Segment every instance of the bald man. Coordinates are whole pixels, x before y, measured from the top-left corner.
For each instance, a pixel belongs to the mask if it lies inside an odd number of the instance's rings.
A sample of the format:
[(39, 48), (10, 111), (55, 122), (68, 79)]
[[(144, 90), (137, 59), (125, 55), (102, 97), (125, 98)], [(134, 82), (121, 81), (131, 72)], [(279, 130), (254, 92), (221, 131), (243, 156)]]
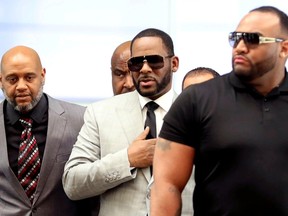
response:
[[(88, 200), (83, 200), (80, 202), (71, 201), (64, 192), (61, 180), (65, 163), (70, 155), (73, 144), (83, 123), (84, 107), (55, 99), (42, 92), (45, 81), (46, 71), (42, 66), (40, 58), (36, 51), (26, 46), (16, 46), (5, 53), (2, 58), (1, 62), (0, 83), (5, 99), (0, 104), (0, 215), (11, 216), (19, 215), (24, 216), (37, 215), (41, 216), (62, 215), (60, 216), (92, 215)], [(98, 215), (97, 205), (95, 205), (95, 215)]]
[(112, 82), (112, 86), (114, 95), (116, 95), (129, 92), (135, 90), (135, 89), (130, 72), (127, 65), (127, 62), (131, 55), (130, 54), (130, 49), (131, 41), (127, 41), (125, 42), (120, 44), (115, 50), (111, 58), (111, 62)]

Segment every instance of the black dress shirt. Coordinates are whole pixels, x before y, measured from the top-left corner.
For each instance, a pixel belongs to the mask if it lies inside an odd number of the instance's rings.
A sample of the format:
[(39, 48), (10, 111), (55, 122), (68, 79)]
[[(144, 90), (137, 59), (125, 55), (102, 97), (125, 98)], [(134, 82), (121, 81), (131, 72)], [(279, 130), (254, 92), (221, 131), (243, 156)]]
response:
[(18, 167), (18, 162), (19, 146), (21, 142), (21, 133), (24, 129), (19, 120), (20, 116), (23, 117), (33, 118), (32, 131), (36, 139), (39, 151), (40, 160), (42, 162), (45, 146), (47, 134), (48, 122), (48, 101), (47, 97), (44, 93), (38, 104), (28, 113), (23, 115), (14, 109), (11, 104), (6, 101), (4, 103), (4, 111), (5, 127), (7, 144), (8, 154), (9, 163), (11, 168), (17, 177)]

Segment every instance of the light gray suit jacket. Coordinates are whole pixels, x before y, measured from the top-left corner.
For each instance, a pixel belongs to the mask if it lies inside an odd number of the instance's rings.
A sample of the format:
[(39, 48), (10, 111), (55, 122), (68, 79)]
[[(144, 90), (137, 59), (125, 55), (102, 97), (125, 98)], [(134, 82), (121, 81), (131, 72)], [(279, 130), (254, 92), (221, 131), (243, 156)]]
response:
[(80, 132), (76, 143), (73, 148), (71, 155), (65, 167), (63, 178), (63, 183), (65, 191), (70, 198), (76, 200), (97, 195), (101, 195), (100, 208), (99, 216), (108, 216), (112, 215), (123, 216), (143, 216), (147, 214), (146, 202), (145, 201), (146, 189), (151, 176), (149, 168), (131, 170), (128, 158), (127, 150), (129, 146), (144, 129), (142, 117), (142, 112), (137, 91), (123, 94), (89, 105), (84, 116), (84, 124)]
[(37, 186), (35, 199), (31, 204), (17, 178), (9, 165), (7, 149), (7, 144), (5, 132), (3, 108), (3, 101), (0, 105), (0, 216), (28, 216), (33, 215), (38, 216), (57, 216), (88, 215), (82, 211), (90, 210), (90, 206), (81, 206), (84, 202), (79, 203), (71, 201), (65, 194), (61, 181), (65, 163), (68, 159), (71, 152), (72, 146), (75, 142), (78, 134), (83, 123), (83, 117), (85, 108), (81, 106), (57, 100), (48, 96), (49, 109), (48, 110), (48, 128), (45, 149), (40, 174), (40, 178)]
[[(76, 143), (73, 148), (71, 155), (65, 167), (63, 178), (63, 183), (65, 191), (70, 198), (76, 200), (97, 195), (101, 195), (100, 208), (100, 216), (144, 216), (147, 214), (146, 199), (146, 190), (151, 176), (149, 168), (137, 169), (131, 172), (128, 156), (127, 149), (132, 142), (144, 130), (141, 108), (137, 91), (120, 95), (89, 105), (84, 116), (84, 124), (80, 132)], [(174, 100), (177, 95), (175, 94)]]

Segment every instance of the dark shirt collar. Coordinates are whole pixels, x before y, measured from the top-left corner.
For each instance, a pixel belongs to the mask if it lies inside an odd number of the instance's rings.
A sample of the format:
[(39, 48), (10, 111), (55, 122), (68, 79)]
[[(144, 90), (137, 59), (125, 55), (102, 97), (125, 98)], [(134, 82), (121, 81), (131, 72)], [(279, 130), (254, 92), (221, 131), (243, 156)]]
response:
[[(46, 95), (44, 93), (38, 103), (29, 113), (25, 114), (26, 117), (28, 117), (32, 118), (34, 122), (40, 123), (48, 109), (48, 99)], [(13, 108), (11, 104), (9, 104), (5, 99), (5, 104), (4, 104), (6, 107), (5, 111), (6, 123), (13, 125), (18, 121), (21, 115), (20, 113)]]
[[(288, 94), (288, 79), (286, 67), (284, 71), (285, 75), (284, 80), (281, 82), (279, 86), (274, 88), (267, 96), (277, 95), (282, 94)], [(229, 74), (229, 78), (230, 82), (234, 87), (239, 89), (253, 91), (254, 93), (258, 92), (254, 89), (253, 89), (249, 86), (244, 83), (237, 77), (233, 71)]]

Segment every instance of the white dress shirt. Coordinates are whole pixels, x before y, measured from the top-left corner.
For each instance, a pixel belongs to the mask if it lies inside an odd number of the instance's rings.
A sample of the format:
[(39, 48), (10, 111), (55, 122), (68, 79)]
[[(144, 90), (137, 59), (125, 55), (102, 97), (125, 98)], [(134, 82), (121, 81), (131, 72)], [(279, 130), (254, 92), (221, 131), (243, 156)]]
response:
[[(157, 99), (153, 101), (159, 105), (159, 107), (154, 111), (156, 118), (156, 122), (157, 138), (163, 123), (163, 119), (166, 114), (170, 108), (173, 102), (174, 96), (175, 98), (174, 92), (171, 88), (167, 93)], [(139, 94), (139, 98), (140, 104), (142, 111), (143, 129), (144, 127), (146, 118), (147, 108), (145, 105), (152, 100), (146, 97), (144, 97)]]

